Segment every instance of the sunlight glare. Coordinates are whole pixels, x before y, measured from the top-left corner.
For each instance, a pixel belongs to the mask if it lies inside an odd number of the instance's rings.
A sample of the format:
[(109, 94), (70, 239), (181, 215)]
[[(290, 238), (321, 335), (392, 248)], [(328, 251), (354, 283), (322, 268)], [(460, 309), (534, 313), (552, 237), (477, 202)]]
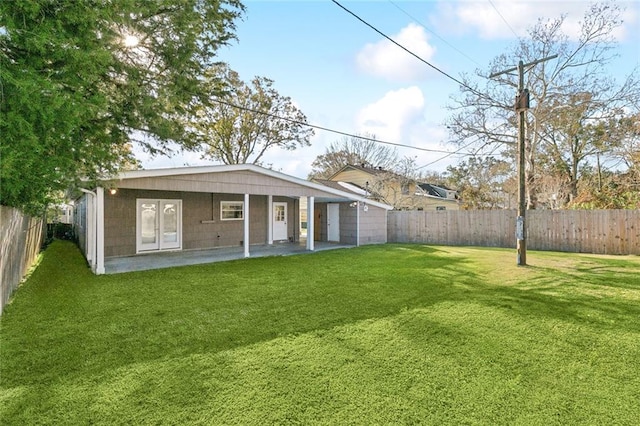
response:
[(126, 35), (123, 42), (124, 42), (124, 46), (128, 48), (136, 47), (139, 43), (139, 38), (133, 35)]

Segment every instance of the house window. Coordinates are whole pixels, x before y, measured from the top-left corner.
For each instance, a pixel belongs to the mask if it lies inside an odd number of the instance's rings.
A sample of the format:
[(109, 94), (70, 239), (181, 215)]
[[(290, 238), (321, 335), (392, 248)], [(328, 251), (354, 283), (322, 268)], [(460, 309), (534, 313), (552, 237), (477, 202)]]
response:
[(220, 209), (221, 215), (221, 220), (242, 220), (244, 217), (244, 201), (221, 201)]
[(436, 206), (436, 210), (439, 211), (447, 210), (446, 209), (446, 207), (444, 206)]

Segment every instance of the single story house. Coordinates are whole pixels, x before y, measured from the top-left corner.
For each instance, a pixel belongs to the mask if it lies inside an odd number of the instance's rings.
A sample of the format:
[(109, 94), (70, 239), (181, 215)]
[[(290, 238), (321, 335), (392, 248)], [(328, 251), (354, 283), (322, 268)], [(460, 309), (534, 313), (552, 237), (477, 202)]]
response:
[(300, 199), (304, 200), (307, 222), (306, 250), (314, 251), (314, 241), (333, 242), (357, 246), (366, 244), (387, 243), (386, 226), (387, 212), (391, 207), (358, 194), (322, 185), (251, 164), (241, 164), (130, 171), (124, 172), (94, 188), (79, 188), (81, 195), (76, 201), (75, 228), (80, 247), (95, 274), (105, 274), (105, 259), (143, 255), (168, 251), (185, 251), (238, 246), (243, 247), (245, 257), (251, 257), (251, 245), (271, 245), (279, 241), (300, 243)]

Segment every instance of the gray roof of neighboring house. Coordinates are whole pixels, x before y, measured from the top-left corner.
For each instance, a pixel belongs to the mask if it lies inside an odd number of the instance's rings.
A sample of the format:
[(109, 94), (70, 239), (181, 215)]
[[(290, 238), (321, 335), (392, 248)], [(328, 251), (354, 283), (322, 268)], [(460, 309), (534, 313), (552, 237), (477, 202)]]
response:
[(338, 174), (345, 170), (349, 168), (358, 170), (374, 175), (389, 174), (398, 175), (394, 171), (387, 170), (381, 167), (374, 167), (363, 164), (359, 165), (347, 164), (331, 176), (329, 179), (331, 179)]
[(360, 186), (350, 182), (335, 181), (324, 179), (313, 179), (313, 181), (329, 187), (343, 191), (351, 192), (361, 196), (365, 196), (370, 195), (368, 191)]
[(447, 191), (452, 191), (450, 189), (426, 183), (419, 183), (418, 186), (422, 189), (429, 195), (442, 198), (448, 198), (447, 195)]

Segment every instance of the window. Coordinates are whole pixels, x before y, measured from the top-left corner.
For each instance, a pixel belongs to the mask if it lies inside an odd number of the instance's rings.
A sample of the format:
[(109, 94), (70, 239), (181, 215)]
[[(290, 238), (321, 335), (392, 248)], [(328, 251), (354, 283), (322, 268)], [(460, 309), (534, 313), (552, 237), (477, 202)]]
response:
[(242, 220), (244, 217), (244, 201), (221, 201), (221, 206), (220, 210), (221, 214), (221, 220)]
[(436, 206), (436, 210), (438, 211), (442, 211), (446, 210), (446, 207), (444, 206)]

